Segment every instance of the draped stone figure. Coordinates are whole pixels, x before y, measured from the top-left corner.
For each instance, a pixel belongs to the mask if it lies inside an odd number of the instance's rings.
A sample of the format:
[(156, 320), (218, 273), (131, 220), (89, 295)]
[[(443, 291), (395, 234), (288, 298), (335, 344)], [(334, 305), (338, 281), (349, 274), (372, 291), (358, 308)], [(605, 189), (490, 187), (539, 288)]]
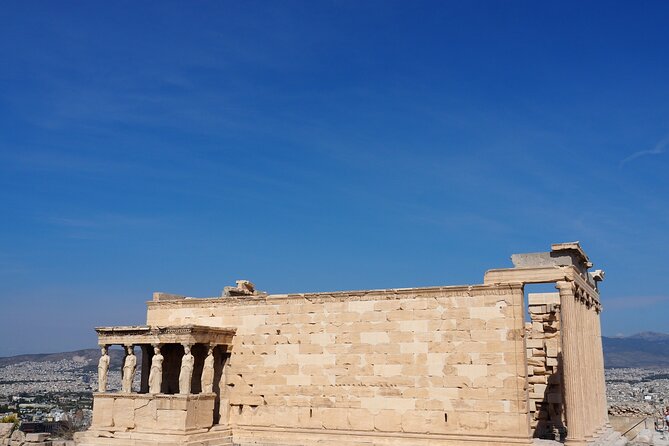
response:
[(213, 348), (209, 346), (208, 355), (204, 362), (204, 364), (201, 379), (201, 388), (203, 393), (213, 393), (214, 371), (214, 361)]
[(154, 349), (154, 355), (152, 359), (150, 371), (149, 376), (149, 393), (156, 394), (161, 392), (162, 378), (162, 366), (164, 358), (160, 351), (160, 347), (156, 346)]
[(106, 392), (107, 387), (108, 367), (109, 369), (110, 357), (107, 351), (107, 346), (103, 346), (101, 349), (101, 356), (99, 360), (98, 367), (98, 392)]
[(123, 368), (122, 385), (122, 391), (126, 393), (132, 393), (132, 386), (136, 370), (136, 366), (137, 360), (133, 350), (133, 346), (126, 346), (127, 355), (125, 359)]
[(179, 377), (179, 394), (190, 394), (191, 390), (191, 383), (194, 365), (194, 358), (190, 351), (190, 346), (184, 344), (184, 355), (182, 359)]

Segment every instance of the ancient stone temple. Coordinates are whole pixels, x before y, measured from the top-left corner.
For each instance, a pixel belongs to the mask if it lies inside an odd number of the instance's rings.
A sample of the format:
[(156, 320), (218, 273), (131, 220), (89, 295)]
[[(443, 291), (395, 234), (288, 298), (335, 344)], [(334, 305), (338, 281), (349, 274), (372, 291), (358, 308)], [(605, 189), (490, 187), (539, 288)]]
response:
[[(537, 437), (557, 439), (569, 445), (612, 444), (614, 437), (607, 420), (600, 325), (598, 282), (603, 279), (602, 271), (589, 271), (592, 265), (578, 243), (555, 244), (549, 252), (513, 255), (514, 268), (487, 270), (482, 284), (473, 285), (276, 295), (258, 292), (248, 280), (226, 288), (220, 297), (193, 298), (157, 292), (149, 303), (146, 326), (96, 328), (101, 348), (99, 392), (95, 394), (92, 428), (76, 437), (80, 446), (116, 445), (271, 446), (344, 445), (432, 446), (441, 445), (529, 445)], [(121, 392), (107, 392), (108, 346), (121, 345), (126, 349)], [(554, 283), (558, 292), (525, 295), (525, 285), (539, 283)], [(141, 375), (138, 388), (132, 388), (135, 373)]]

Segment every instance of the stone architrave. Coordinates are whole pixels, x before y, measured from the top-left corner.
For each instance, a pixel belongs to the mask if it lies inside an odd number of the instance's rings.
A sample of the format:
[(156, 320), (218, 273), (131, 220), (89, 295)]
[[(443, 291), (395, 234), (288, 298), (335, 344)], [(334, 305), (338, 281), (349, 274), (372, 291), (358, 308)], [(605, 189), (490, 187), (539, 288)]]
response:
[(122, 385), (122, 391), (125, 393), (132, 393), (132, 386), (136, 370), (136, 366), (137, 360), (133, 350), (133, 346), (131, 345), (126, 347), (127, 354), (125, 359), (123, 368)]
[(164, 358), (160, 351), (160, 347), (156, 346), (154, 349), (154, 355), (152, 359), (150, 371), (148, 380), (149, 382), (149, 393), (153, 394), (157, 394), (161, 392), (162, 380), (162, 366)]
[(214, 373), (214, 360), (213, 349), (211, 346), (208, 351), (208, 355), (205, 359), (201, 378), (201, 388), (203, 393), (213, 393)]
[(107, 346), (103, 346), (101, 349), (101, 356), (99, 360), (98, 367), (98, 392), (106, 392), (107, 387), (108, 375), (108, 371), (110, 360), (110, 356), (108, 355)]
[(190, 394), (191, 390), (191, 383), (194, 365), (194, 358), (190, 351), (190, 345), (184, 345), (184, 355), (182, 359), (179, 377), (179, 394)]

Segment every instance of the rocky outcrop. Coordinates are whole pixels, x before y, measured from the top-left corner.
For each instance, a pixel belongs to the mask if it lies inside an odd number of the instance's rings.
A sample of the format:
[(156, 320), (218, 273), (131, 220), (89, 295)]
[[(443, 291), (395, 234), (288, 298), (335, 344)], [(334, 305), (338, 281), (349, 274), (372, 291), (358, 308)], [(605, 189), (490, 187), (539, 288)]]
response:
[(642, 418), (648, 416), (660, 416), (660, 412), (653, 406), (647, 403), (617, 403), (609, 405), (608, 410), (609, 415), (614, 416), (637, 417)]

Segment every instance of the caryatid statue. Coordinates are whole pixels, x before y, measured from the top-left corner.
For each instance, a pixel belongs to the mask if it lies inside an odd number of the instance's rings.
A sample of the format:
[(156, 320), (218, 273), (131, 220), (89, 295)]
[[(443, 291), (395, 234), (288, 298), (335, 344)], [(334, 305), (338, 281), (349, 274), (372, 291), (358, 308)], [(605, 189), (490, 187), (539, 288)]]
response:
[(122, 386), (122, 391), (126, 393), (132, 393), (132, 386), (136, 370), (136, 366), (137, 360), (134, 354), (133, 346), (129, 344), (126, 348), (127, 355), (126, 355), (123, 367)]
[(190, 346), (185, 344), (184, 345), (184, 355), (182, 359), (179, 377), (179, 394), (190, 394), (191, 390), (191, 383), (194, 365), (194, 358), (190, 351)]
[(157, 394), (161, 392), (162, 378), (162, 366), (164, 358), (160, 351), (160, 346), (154, 346), (154, 354), (152, 359), (150, 371), (148, 380), (149, 382), (149, 393), (153, 394)]
[(98, 392), (106, 392), (107, 387), (107, 383), (108, 371), (110, 361), (110, 357), (108, 354), (107, 347), (105, 344), (101, 349), (101, 356), (99, 360), (98, 367)]
[(210, 346), (208, 350), (208, 355), (205, 359), (201, 378), (201, 391), (204, 393), (213, 393), (214, 371), (214, 362), (213, 347)]

